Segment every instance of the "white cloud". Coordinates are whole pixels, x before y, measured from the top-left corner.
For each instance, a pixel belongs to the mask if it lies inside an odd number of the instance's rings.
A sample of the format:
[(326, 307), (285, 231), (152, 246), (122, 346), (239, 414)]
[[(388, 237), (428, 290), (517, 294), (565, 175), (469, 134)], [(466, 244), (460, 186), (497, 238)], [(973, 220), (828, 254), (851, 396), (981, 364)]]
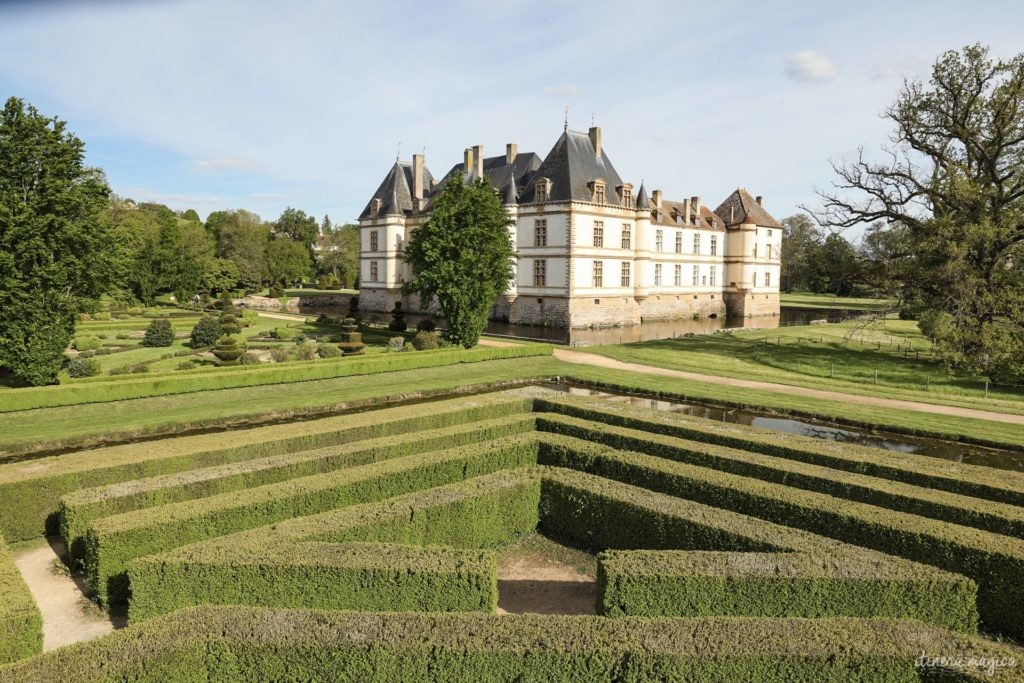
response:
[(220, 196), (183, 193), (165, 193), (142, 187), (128, 187), (118, 192), (122, 195), (138, 202), (148, 202), (164, 204), (172, 207), (219, 206), (225, 203), (225, 198)]
[(576, 84), (569, 83), (543, 87), (541, 91), (545, 94), (563, 96), (576, 97), (582, 94), (582, 89)]
[(233, 157), (220, 157), (216, 158), (197, 160), (191, 165), (194, 170), (210, 172), (214, 171), (235, 170), (247, 170), (255, 168), (255, 163), (251, 160)]
[(815, 82), (832, 80), (838, 75), (838, 71), (834, 64), (825, 56), (811, 50), (805, 50), (792, 55), (786, 60), (785, 75), (792, 80), (800, 82)]

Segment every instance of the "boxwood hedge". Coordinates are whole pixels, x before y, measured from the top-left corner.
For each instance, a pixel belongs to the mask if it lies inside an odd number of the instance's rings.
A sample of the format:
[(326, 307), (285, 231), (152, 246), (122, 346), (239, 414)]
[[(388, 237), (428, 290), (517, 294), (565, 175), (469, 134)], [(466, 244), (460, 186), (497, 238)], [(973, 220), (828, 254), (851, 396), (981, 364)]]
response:
[(0, 535), (0, 665), (41, 652), (43, 643), (42, 616), (14, 561), (11, 553), (4, 539)]

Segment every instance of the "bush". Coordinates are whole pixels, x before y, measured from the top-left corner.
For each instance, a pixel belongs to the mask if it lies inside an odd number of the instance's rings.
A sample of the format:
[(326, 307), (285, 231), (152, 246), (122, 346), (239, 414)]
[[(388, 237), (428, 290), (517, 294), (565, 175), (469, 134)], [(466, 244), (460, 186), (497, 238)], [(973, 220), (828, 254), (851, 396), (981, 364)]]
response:
[(101, 347), (94, 352), (88, 352), (97, 355), (111, 355), (114, 351), (113, 349), (105, 347)]
[(317, 347), (316, 343), (304, 341), (296, 344), (295, 350), (295, 354), (298, 360), (305, 361), (314, 360), (317, 356)]
[(98, 353), (95, 351), (89, 350), (87, 351), (83, 351), (78, 354), (77, 358), (91, 358)]
[(40, 653), (43, 645), (42, 617), (33, 597), (24, 581), (4, 538), (0, 535), (0, 665), (5, 664)]
[(193, 361), (181, 361), (177, 366), (177, 370), (189, 370), (193, 369), (197, 367), (197, 363)]
[(240, 359), (246, 350), (239, 343), (238, 339), (232, 335), (226, 334), (219, 339), (213, 351), (214, 356), (218, 359), (220, 366), (233, 366), (241, 364)]
[(277, 285), (275, 285), (270, 287), (268, 294), (269, 298), (275, 298), (279, 299), (285, 297), (285, 292), (283, 288)]
[(131, 335), (128, 333), (124, 332), (120, 332), (115, 335), (115, 339), (121, 340), (130, 339)]
[(421, 331), (432, 332), (436, 330), (436, 323), (431, 319), (427, 318), (423, 318), (417, 323), (416, 327), (417, 331)]
[(337, 289), (339, 285), (339, 281), (337, 277), (332, 274), (326, 274), (318, 277), (317, 284), (318, 288), (325, 290)]
[(100, 340), (105, 340), (109, 338), (109, 335), (106, 333), (99, 333), (96, 335)]
[(81, 356), (70, 361), (67, 367), (68, 375), (74, 378), (97, 376), (102, 373), (102, 368), (98, 360), (91, 358), (83, 358)]
[(245, 352), (239, 359), (241, 365), (257, 365), (261, 363), (260, 355), (252, 352)]
[(284, 347), (277, 347), (270, 350), (270, 354), (273, 361), (279, 363), (288, 361), (291, 356), (291, 349)]
[(438, 349), (438, 342), (439, 336), (437, 332), (419, 331), (413, 338), (411, 342), (416, 350), (434, 350)]
[(341, 357), (342, 353), (341, 350), (334, 344), (326, 343), (319, 343), (316, 347), (318, 356), (322, 359)]
[(405, 350), (406, 342), (405, 338), (401, 336), (390, 337), (388, 341), (388, 352), (401, 352)]
[(77, 351), (89, 351), (97, 349), (102, 346), (102, 342), (96, 335), (82, 335), (74, 338), (72, 345)]
[(203, 316), (196, 324), (191, 331), (190, 340), (190, 344), (192, 348), (198, 348), (211, 347), (216, 344), (222, 334), (221, 323), (216, 317), (210, 316)]
[(274, 329), (270, 332), (270, 336), (275, 339), (289, 341), (295, 339), (297, 333), (296, 329), (288, 327), (279, 327)]
[(91, 314), (92, 319), (96, 321), (111, 321), (111, 313), (108, 311), (102, 311)]
[(142, 343), (143, 346), (152, 347), (164, 347), (171, 346), (174, 342), (175, 335), (170, 320), (165, 318), (160, 318), (152, 321), (146, 330)]

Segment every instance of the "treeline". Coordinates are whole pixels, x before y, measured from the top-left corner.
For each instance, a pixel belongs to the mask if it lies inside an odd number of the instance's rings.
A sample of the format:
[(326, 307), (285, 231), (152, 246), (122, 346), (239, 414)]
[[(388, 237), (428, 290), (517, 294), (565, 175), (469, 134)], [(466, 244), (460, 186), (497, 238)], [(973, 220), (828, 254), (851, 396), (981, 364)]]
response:
[(117, 292), (111, 292), (117, 299), (150, 302), (160, 293), (171, 292), (181, 302), (187, 302), (197, 295), (232, 290), (258, 291), (268, 287), (273, 290), (315, 280), (324, 288), (352, 288), (358, 285), (358, 227), (353, 225), (333, 226), (327, 215), (320, 222), (300, 209), (288, 208), (274, 221), (264, 221), (256, 214), (243, 209), (212, 212), (204, 224), (195, 210), (176, 212), (161, 204), (139, 203), (113, 196), (98, 218), (112, 238), (116, 247)]

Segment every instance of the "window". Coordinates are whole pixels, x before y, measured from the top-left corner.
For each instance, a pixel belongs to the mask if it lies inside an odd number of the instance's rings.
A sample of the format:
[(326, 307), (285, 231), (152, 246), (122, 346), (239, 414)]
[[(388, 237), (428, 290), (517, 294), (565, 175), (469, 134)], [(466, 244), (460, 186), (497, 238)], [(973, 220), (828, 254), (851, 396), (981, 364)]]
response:
[(595, 183), (594, 190), (594, 202), (600, 204), (605, 204), (605, 187), (603, 183)]
[(767, 229), (767, 237), (770, 238), (772, 237), (772, 231), (771, 229)]
[(375, 260), (370, 262), (370, 276), (369, 278), (371, 282), (375, 282), (379, 281), (379, 262)]
[(371, 215), (376, 216), (379, 212), (382, 205), (382, 201), (378, 198), (374, 198), (371, 202)]
[(692, 268), (692, 286), (696, 287), (699, 283), (699, 266), (695, 264)]
[(717, 267), (713, 265), (710, 268), (710, 285), (715, 287), (716, 283), (716, 275)]
[(706, 286), (707, 284), (707, 276), (705, 275), (701, 277), (701, 281), (702, 285)]
[(699, 227), (701, 224), (700, 215), (695, 211), (693, 215), (693, 223), (694, 225)]
[(663, 252), (663, 230), (659, 229), (656, 232), (655, 247), (657, 252)]
[(546, 178), (539, 178), (535, 184), (535, 202), (541, 203), (547, 201), (550, 195), (550, 190), (551, 182)]
[(771, 260), (772, 258), (772, 246), (773, 245), (770, 244), (766, 245), (766, 255), (767, 259)]
[(630, 185), (626, 185), (621, 187), (622, 199), (622, 205), (627, 208), (634, 208), (634, 203), (632, 193), (632, 189)]
[(599, 288), (603, 286), (603, 261), (593, 261), (593, 285), (595, 288)]
[(676, 231), (675, 236), (675, 253), (680, 254), (683, 252), (683, 231)]
[(542, 287), (546, 286), (546, 260), (542, 259), (534, 260), (534, 266), (533, 283), (535, 287)]
[(693, 239), (693, 254), (697, 255), (700, 254), (700, 248), (701, 238), (699, 233), (695, 233)]
[(604, 226), (602, 221), (594, 221), (593, 228), (593, 247), (603, 247)]
[(674, 286), (678, 287), (682, 286), (682, 264), (675, 264), (674, 269)]
[(655, 286), (662, 286), (662, 264), (658, 263), (659, 264), (655, 264), (655, 269), (654, 282)]
[(369, 251), (374, 252), (379, 251), (379, 231), (375, 230), (370, 232), (369, 239)]
[(537, 219), (535, 223), (534, 246), (539, 247), (543, 247), (547, 246), (547, 224), (546, 219)]
[(631, 224), (625, 223), (622, 225), (621, 242), (621, 248), (626, 250), (631, 249)]
[(717, 235), (712, 235), (710, 239), (710, 254), (713, 256), (717, 255)]
[(753, 257), (756, 259), (758, 255), (758, 245), (759, 244), (755, 243), (753, 249)]
[(766, 271), (764, 281), (765, 279), (765, 287), (771, 287), (771, 273)]
[(630, 275), (631, 275), (629, 262), (622, 262), (621, 267), (621, 278), (620, 283), (622, 287), (630, 287)]

